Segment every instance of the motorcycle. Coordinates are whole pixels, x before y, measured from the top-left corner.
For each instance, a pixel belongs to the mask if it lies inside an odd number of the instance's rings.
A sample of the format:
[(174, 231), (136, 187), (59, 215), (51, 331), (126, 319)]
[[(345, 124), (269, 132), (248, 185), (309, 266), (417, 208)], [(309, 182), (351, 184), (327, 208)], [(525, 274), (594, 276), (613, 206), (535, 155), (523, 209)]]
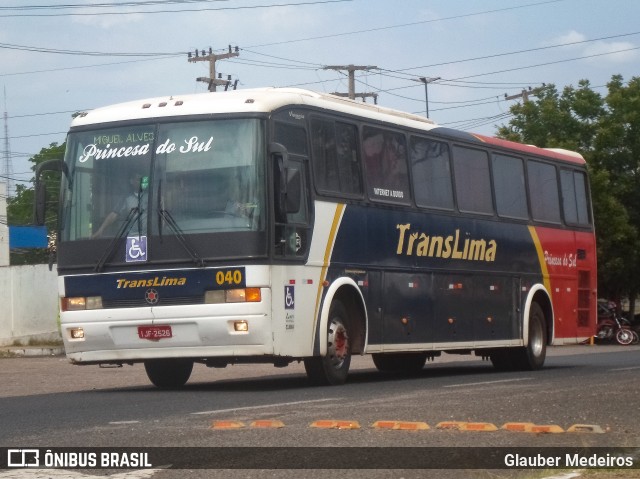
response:
[(636, 344), (640, 341), (640, 337), (636, 331), (632, 328), (628, 320), (624, 319), (618, 314), (616, 304), (609, 301), (598, 301), (598, 316), (597, 331), (595, 337), (598, 340), (610, 342), (614, 340), (621, 345), (625, 345)]

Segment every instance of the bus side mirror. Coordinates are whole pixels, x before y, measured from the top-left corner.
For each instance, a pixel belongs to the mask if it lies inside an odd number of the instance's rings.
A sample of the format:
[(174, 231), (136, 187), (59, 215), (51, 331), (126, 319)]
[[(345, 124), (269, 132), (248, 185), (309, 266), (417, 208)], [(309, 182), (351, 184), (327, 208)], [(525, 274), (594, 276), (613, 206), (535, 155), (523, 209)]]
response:
[(46, 195), (46, 188), (44, 183), (40, 182), (36, 182), (35, 191), (35, 198), (34, 221), (35, 225), (42, 226), (45, 224), (45, 213), (47, 200)]
[(69, 174), (67, 166), (63, 160), (49, 160), (39, 164), (36, 170), (34, 214), (34, 223), (39, 226), (45, 225), (45, 217), (47, 202), (47, 193), (46, 186), (42, 179), (42, 173), (46, 171), (58, 171), (63, 172), (68, 180)]

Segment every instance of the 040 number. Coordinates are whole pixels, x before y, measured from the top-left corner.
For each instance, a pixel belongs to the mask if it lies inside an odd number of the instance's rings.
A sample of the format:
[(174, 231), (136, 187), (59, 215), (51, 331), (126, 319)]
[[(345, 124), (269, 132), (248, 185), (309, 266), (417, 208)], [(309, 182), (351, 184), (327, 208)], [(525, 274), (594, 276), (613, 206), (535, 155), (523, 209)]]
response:
[(216, 274), (216, 281), (218, 285), (237, 285), (241, 284), (243, 280), (242, 275), (242, 271), (238, 270), (227, 270), (225, 271), (218, 271)]

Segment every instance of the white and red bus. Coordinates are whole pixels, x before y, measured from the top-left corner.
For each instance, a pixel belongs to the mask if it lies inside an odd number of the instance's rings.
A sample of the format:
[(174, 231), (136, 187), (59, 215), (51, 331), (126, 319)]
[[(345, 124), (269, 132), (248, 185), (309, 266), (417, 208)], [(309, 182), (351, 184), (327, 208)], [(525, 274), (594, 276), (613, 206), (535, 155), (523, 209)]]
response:
[[(596, 253), (587, 169), (582, 156), (568, 151), (542, 149), (440, 127), (424, 118), (319, 93), (294, 89), (260, 89), (149, 99), (102, 108), (76, 115), (68, 135), (64, 161), (45, 163), (36, 174), (39, 181), (48, 169), (62, 171), (57, 257), (62, 333), (68, 358), (75, 364), (144, 364), (151, 382), (163, 388), (184, 386), (195, 362), (217, 367), (244, 362), (268, 362), (278, 366), (302, 360), (312, 381), (335, 385), (345, 382), (353, 354), (371, 354), (378, 370), (421, 370), (426, 360), (447, 353), (473, 353), (490, 359), (498, 369), (536, 369), (543, 366), (548, 345), (582, 342), (594, 334), (596, 319)], [(38, 202), (36, 217), (43, 217), (44, 201)]]

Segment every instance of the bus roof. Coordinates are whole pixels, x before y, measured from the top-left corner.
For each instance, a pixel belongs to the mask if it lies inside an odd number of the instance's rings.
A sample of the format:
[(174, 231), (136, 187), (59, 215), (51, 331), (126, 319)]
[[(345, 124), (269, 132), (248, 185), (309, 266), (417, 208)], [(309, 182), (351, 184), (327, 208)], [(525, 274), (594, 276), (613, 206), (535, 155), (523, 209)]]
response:
[(583, 156), (579, 153), (574, 151), (558, 148), (540, 148), (536, 146), (518, 143), (498, 138), (476, 134), (472, 135), (484, 143), (490, 144), (518, 151), (524, 154), (540, 155), (560, 160), (584, 165), (586, 162)]
[(139, 119), (193, 115), (225, 113), (267, 113), (282, 107), (293, 105), (306, 105), (383, 121), (391, 121), (395, 123), (416, 128), (427, 129), (435, 127), (434, 122), (424, 117), (375, 105), (358, 102), (333, 95), (292, 88), (260, 88), (222, 92), (179, 95), (146, 99), (117, 104), (80, 113), (72, 123), (72, 127), (119, 121), (126, 119)]
[(77, 114), (70, 127), (77, 127), (128, 120), (225, 113), (268, 113), (283, 107), (295, 105), (308, 106), (394, 124), (425, 131), (435, 129), (447, 136), (474, 142), (479, 142), (518, 151), (524, 154), (540, 155), (573, 163), (584, 164), (585, 160), (580, 154), (568, 150), (554, 149), (544, 149), (487, 136), (439, 127), (433, 121), (421, 116), (375, 105), (359, 102), (333, 95), (292, 88), (261, 88), (232, 91), (169, 96), (138, 100), (104, 107)]

